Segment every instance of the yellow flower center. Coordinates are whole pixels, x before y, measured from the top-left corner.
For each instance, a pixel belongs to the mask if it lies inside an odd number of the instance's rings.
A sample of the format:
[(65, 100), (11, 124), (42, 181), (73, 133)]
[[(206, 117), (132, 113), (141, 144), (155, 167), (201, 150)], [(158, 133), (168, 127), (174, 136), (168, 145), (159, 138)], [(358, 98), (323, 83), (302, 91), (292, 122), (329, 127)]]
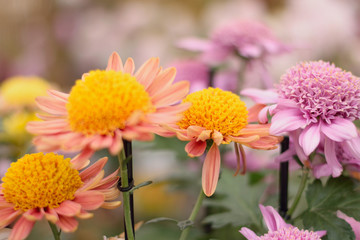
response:
[(35, 104), (35, 97), (40, 96), (46, 95), (46, 91), (51, 87), (44, 79), (36, 77), (24, 77), (18, 76), (20, 77), (13, 77), (5, 80), (1, 87), (0, 92), (1, 96), (6, 103), (18, 106), (31, 105)]
[(68, 120), (73, 131), (80, 132), (87, 135), (98, 134), (112, 134), (117, 129), (123, 129), (129, 117), (135, 112), (147, 113), (152, 111), (153, 107), (149, 96), (142, 85), (134, 77), (129, 74), (120, 72), (99, 70), (90, 71), (84, 80), (77, 80), (75, 85), (71, 90), (67, 106), (68, 116)]
[(45, 155), (42, 153), (37, 153), (33, 154), (28, 154), (21, 158), (17, 162), (13, 162), (3, 178), (2, 191), (7, 202), (13, 203), (15, 205), (15, 209), (20, 209), (24, 211), (35, 208), (45, 208), (43, 207), (55, 208), (59, 206), (59, 204), (65, 201), (74, 199), (74, 194), (81, 186), (83, 184), (79, 175), (79, 172), (71, 167), (70, 158), (63, 159), (65, 158), (61, 155), (57, 155), (53, 153), (49, 153)]
[(228, 91), (224, 91), (220, 89), (214, 88), (210, 88), (199, 91), (188, 95), (182, 102), (192, 102), (191, 107), (183, 113), (183, 119), (176, 124), (181, 128), (185, 129), (192, 125), (206, 128), (206, 130), (217, 130), (225, 136), (237, 136), (238, 132), (247, 125), (248, 112), (244, 102), (240, 100), (239, 96)]

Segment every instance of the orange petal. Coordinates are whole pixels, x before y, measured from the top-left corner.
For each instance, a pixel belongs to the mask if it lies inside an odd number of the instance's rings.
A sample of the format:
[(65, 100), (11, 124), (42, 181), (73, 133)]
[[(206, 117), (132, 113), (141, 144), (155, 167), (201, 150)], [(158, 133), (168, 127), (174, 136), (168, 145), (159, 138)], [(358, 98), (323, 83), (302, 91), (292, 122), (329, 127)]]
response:
[(159, 58), (150, 58), (148, 61), (143, 64), (135, 74), (135, 76), (138, 82), (140, 83), (147, 89), (150, 84), (152, 83), (158, 72), (159, 66)]
[(201, 132), (197, 139), (199, 141), (205, 141), (209, 139), (210, 139), (212, 131), (213, 130), (205, 130)]
[(53, 223), (56, 223), (58, 221), (59, 217), (55, 210), (54, 209), (46, 208), (46, 210), (42, 209), (40, 210), (44, 212), (45, 216), (45, 218), (49, 221)]
[(71, 161), (71, 162), (76, 170), (82, 169), (83, 167), (88, 165), (89, 158), (93, 155), (94, 151), (94, 150), (88, 147), (87, 147), (83, 149), (81, 153), (74, 157)]
[(247, 144), (246, 145), (252, 148), (257, 149), (270, 150), (275, 149), (278, 147), (277, 144), (282, 141), (283, 137), (271, 136), (264, 136), (266, 137), (262, 137), (258, 140)]
[(219, 132), (216, 130), (214, 130), (212, 137), (212, 138), (216, 144), (217, 145), (219, 146), (222, 142), (223, 140), (223, 135)]
[(172, 83), (175, 77), (176, 73), (176, 69), (172, 67), (164, 70), (158, 75), (156, 77), (149, 87), (148, 87), (147, 91), (151, 97), (152, 96), (154, 95), (158, 92)]
[(12, 208), (7, 208), (5, 209), (1, 209), (0, 212), (0, 228), (6, 227), (8, 225), (13, 221), (22, 213), (21, 210), (15, 210)]
[(77, 229), (78, 225), (78, 221), (73, 217), (70, 217), (62, 216), (60, 214), (59, 219), (56, 223), (57, 226), (61, 228), (62, 231), (67, 232), (73, 232)]
[(253, 136), (248, 136), (240, 137), (242, 136), (236, 137), (232, 136), (228, 136), (229, 139), (235, 142), (242, 144), (244, 144), (259, 140), (260, 138), (260, 136), (256, 135), (251, 135)]
[(62, 101), (67, 102), (68, 100), (68, 98), (70, 94), (64, 93), (59, 91), (53, 90), (48, 90), (48, 92), (47, 90), (48, 94)]
[(187, 129), (187, 136), (191, 138), (196, 138), (205, 130), (207, 130), (203, 127), (195, 126), (189, 126)]
[(206, 144), (207, 145), (205, 141), (198, 141), (195, 139), (186, 144), (185, 149), (185, 150), (188, 154), (190, 157), (201, 156), (204, 152), (206, 148)]
[(128, 58), (125, 63), (124, 68), (124, 72), (133, 75), (135, 69), (135, 65), (133, 60), (132, 58)]
[(104, 202), (101, 207), (107, 209), (114, 209), (120, 206), (121, 205), (121, 201), (115, 201), (111, 202)]
[(106, 71), (112, 70), (115, 71), (121, 71), (125, 70), (123, 68), (122, 60), (118, 54), (119, 53), (113, 52), (109, 58), (107, 68), (106, 66)]
[(35, 221), (30, 221), (25, 218), (26, 217), (21, 217), (16, 223), (13, 228), (9, 238), (9, 240), (21, 240), (26, 238), (30, 233), (35, 223)]
[(95, 163), (79, 174), (80, 177), (83, 182), (97, 175), (104, 167), (108, 159), (107, 157), (104, 157), (100, 159)]
[(258, 135), (265, 136), (269, 135), (269, 129), (271, 125), (269, 124), (248, 124), (247, 126), (239, 131), (238, 134), (245, 135), (254, 135), (254, 134)]
[(103, 203), (105, 199), (103, 194), (101, 192), (97, 191), (87, 191), (83, 192), (75, 193), (75, 197), (73, 201), (80, 204), (84, 210), (94, 210), (100, 207)]
[(202, 171), (202, 187), (204, 192), (206, 196), (210, 197), (215, 191), (218, 181), (220, 169), (220, 154), (218, 146), (215, 144), (213, 144), (206, 156), (203, 166)]
[(59, 205), (59, 207), (53, 209), (60, 215), (71, 217), (76, 215), (80, 213), (81, 209), (81, 205), (72, 201), (68, 200), (67, 200), (63, 202)]
[(189, 82), (185, 81), (181, 81), (174, 84), (168, 87), (154, 96), (153, 95), (152, 101), (154, 106), (159, 108), (160, 107), (170, 105), (179, 101), (188, 94), (189, 90)]
[(258, 116), (260, 111), (265, 107), (267, 106), (264, 104), (255, 104), (254, 106), (248, 109), (248, 122), (258, 122)]
[(31, 209), (25, 212), (23, 215), (26, 219), (30, 221), (34, 221), (41, 220), (43, 218), (44, 214), (44, 212), (37, 208), (33, 209)]

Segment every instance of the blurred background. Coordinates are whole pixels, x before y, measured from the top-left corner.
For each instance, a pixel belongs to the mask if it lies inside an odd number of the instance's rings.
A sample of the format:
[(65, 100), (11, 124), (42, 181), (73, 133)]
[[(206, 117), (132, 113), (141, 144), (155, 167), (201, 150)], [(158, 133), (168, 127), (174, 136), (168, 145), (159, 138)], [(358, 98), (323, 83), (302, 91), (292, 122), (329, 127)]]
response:
[[(46, 80), (51, 86), (66, 92), (70, 91), (72, 85), (84, 73), (94, 69), (104, 69), (107, 63), (107, 59), (113, 51), (117, 51), (123, 59), (133, 57), (137, 68), (150, 57), (158, 56), (162, 66), (171, 66), (177, 62), (197, 57), (196, 53), (179, 48), (179, 41), (184, 38), (193, 37), (208, 39), (216, 28), (231, 21), (243, 20), (260, 22), (268, 27), (277, 39), (292, 50), (272, 57), (266, 61), (269, 76), (276, 82), (287, 69), (300, 61), (321, 59), (332, 62), (355, 75), (360, 76), (360, 0), (184, 0), (104, 0), (100, 1), (80, 0), (0, 0), (0, 82), (15, 76), (36, 76)], [(190, 213), (199, 184), (201, 161), (187, 158), (183, 150), (184, 144), (175, 139), (166, 140), (157, 137), (154, 143), (134, 143), (135, 178), (137, 183), (154, 179), (154, 184), (139, 190), (135, 193), (137, 221), (148, 220), (157, 217), (169, 217), (177, 219), (186, 219)], [(95, 213), (95, 217), (89, 220), (81, 220), (78, 231), (74, 234), (64, 234), (64, 239), (102, 239), (103, 234), (109, 237), (123, 232), (120, 208), (114, 211), (100, 210)], [(4, 146), (1, 147), (0, 174), (4, 172), (10, 163), (27, 151), (35, 151), (30, 145), (30, 137), (24, 131), (24, 121), (30, 118), (23, 118), (23, 122), (14, 127), (17, 135), (5, 131), (11, 128), (4, 122), (0, 139)], [(177, 239), (179, 233), (176, 226), (164, 222), (157, 228), (155, 223), (144, 224), (139, 232), (138, 239)], [(29, 239), (50, 239), (51, 235), (47, 223), (43, 222), (36, 225)], [(13, 107), (2, 112), (3, 120), (15, 111)], [(15, 138), (19, 147), (12, 153), (6, 143), (14, 144)], [(254, 81), (261, 76), (255, 71), (250, 74), (250, 78)], [(117, 167), (117, 160), (108, 165), (109, 171)], [(198, 237), (195, 231), (192, 239), (207, 239)], [(236, 231), (234, 239), (242, 239)], [(229, 239), (222, 236), (218, 235), (216, 239)], [(107, 153), (101, 152), (94, 159)]]

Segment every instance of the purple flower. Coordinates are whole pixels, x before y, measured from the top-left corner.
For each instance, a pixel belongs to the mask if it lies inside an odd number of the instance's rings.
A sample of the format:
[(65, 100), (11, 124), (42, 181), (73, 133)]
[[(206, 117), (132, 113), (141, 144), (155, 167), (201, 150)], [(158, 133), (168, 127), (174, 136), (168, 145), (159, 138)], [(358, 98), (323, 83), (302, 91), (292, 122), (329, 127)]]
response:
[(282, 77), (278, 89), (278, 98), (276, 107), (272, 110), (273, 116), (270, 130), (271, 134), (276, 135), (286, 132), (290, 132), (301, 129), (298, 133), (298, 143), (306, 156), (309, 156), (319, 145), (322, 141), (324, 145), (324, 154), (328, 165), (331, 169), (331, 175), (336, 178), (341, 174), (343, 169), (337, 158), (335, 150), (335, 144), (343, 142), (353, 152), (359, 152), (355, 149), (360, 147), (360, 142), (354, 139), (358, 138), (356, 127), (352, 121), (360, 118), (360, 79), (328, 62), (318, 61), (314, 62), (307, 62), (301, 63), (291, 68)]
[(273, 34), (269, 28), (258, 22), (252, 21), (238, 21), (234, 22), (230, 22), (216, 29), (209, 40), (205, 40), (193, 38), (190, 38), (180, 41), (178, 45), (183, 48), (193, 51), (199, 51), (203, 52), (202, 58), (208, 62), (213, 63), (218, 63), (223, 61), (230, 56), (236, 54), (240, 55), (241, 57), (253, 59), (263, 57), (269, 55), (284, 53), (284, 52), (289, 51), (289, 47), (280, 42)]
[(256, 235), (253, 231), (245, 227), (241, 228), (240, 233), (249, 240), (282, 240), (286, 239), (303, 240), (321, 240), (320, 236), (321, 237), (325, 235), (327, 231), (317, 231), (315, 232), (307, 230), (301, 230), (291, 225), (286, 223), (276, 211), (273, 207), (267, 206), (259, 205), (261, 211), (265, 222), (268, 228), (269, 232), (260, 237)]

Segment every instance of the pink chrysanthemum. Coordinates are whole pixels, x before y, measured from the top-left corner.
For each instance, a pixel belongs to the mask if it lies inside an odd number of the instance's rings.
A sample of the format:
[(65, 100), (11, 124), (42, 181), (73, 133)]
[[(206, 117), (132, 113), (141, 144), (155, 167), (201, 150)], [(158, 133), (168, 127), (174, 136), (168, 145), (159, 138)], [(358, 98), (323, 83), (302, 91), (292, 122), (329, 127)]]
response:
[(253, 231), (245, 227), (243, 227), (240, 231), (243, 235), (245, 237), (249, 240), (283, 240), (287, 239), (302, 240), (321, 240), (321, 237), (325, 235), (327, 231), (316, 231), (316, 232), (305, 230), (299, 230), (298, 228), (286, 223), (276, 211), (273, 207), (267, 206), (259, 205), (261, 211), (265, 222), (269, 230), (269, 232), (260, 237), (256, 235)]
[(233, 141), (236, 149), (238, 164), (237, 173), (240, 169), (240, 160), (243, 160), (243, 174), (246, 169), (245, 158), (245, 154), (241, 145), (256, 149), (263, 149), (267, 150), (277, 148), (277, 145), (283, 138), (269, 135), (269, 124), (249, 124), (248, 122), (254, 121), (252, 113), (253, 109), (247, 110), (245, 104), (236, 94), (216, 88), (210, 88), (189, 94), (183, 101), (183, 103), (191, 103), (191, 107), (183, 113), (183, 117), (176, 125), (168, 126), (169, 129), (174, 131), (180, 140), (190, 142), (185, 146), (185, 150), (190, 157), (200, 156), (205, 152), (208, 140), (212, 140), (213, 142), (206, 156), (202, 170), (202, 187), (205, 195), (210, 196), (214, 193), (216, 188), (220, 171), (220, 152), (218, 146), (222, 144), (227, 144)]
[(310, 155), (318, 146), (321, 140), (324, 144), (324, 152), (327, 163), (330, 166), (333, 177), (338, 177), (342, 171), (342, 167), (336, 156), (335, 149), (335, 143), (344, 142), (354, 153), (359, 146), (357, 141), (352, 141), (358, 137), (356, 128), (352, 121), (360, 118), (360, 79), (354, 76), (350, 73), (342, 70), (329, 63), (321, 61), (315, 62), (305, 62), (297, 65), (288, 70), (286, 74), (282, 76), (278, 89), (279, 96), (276, 107), (271, 109), (272, 117), (270, 132), (273, 134), (278, 134), (286, 132), (292, 132), (301, 128), (300, 134), (298, 131), (298, 143), (303, 152), (305, 157)]
[(11, 240), (19, 240), (27, 237), (36, 221), (38, 221), (45, 217), (49, 221), (55, 224), (63, 231), (68, 232), (72, 232), (77, 229), (78, 223), (75, 217), (83, 219), (90, 218), (93, 214), (87, 211), (97, 209), (101, 207), (110, 209), (118, 207), (121, 203), (118, 201), (110, 201), (117, 198), (119, 194), (115, 184), (118, 182), (117, 171), (104, 178), (104, 172), (103, 168), (108, 158), (103, 158), (99, 160), (91, 166), (79, 173), (79, 171), (85, 168), (89, 163), (89, 161), (82, 166), (74, 166), (74, 160), (66, 159), (62, 156), (51, 153), (44, 155), (43, 153), (27, 154), (11, 165), (2, 179), (2, 183), (0, 187), (0, 229), (16, 221), (13, 229), (9, 238)]
[(40, 151), (54, 151), (60, 149), (67, 151), (81, 151), (78, 160), (85, 160), (97, 150), (104, 148), (108, 148), (111, 154), (117, 154), (122, 148), (122, 139), (130, 140), (151, 140), (154, 133), (165, 135), (169, 132), (163, 130), (159, 124), (173, 124), (181, 118), (181, 112), (187, 109), (190, 105), (173, 105), (182, 99), (189, 92), (189, 82), (183, 81), (172, 84), (176, 73), (176, 68), (162, 69), (159, 65), (159, 58), (152, 58), (142, 65), (138, 71), (134, 73), (135, 65), (130, 57), (123, 65), (118, 53), (113, 53), (110, 57), (106, 70), (97, 70), (84, 74), (82, 80), (78, 80), (69, 94), (53, 91), (49, 91), (50, 96), (37, 98), (37, 102), (40, 108), (50, 115), (39, 115), (45, 121), (32, 122), (28, 124), (27, 129), (32, 133), (38, 135), (33, 141)]

